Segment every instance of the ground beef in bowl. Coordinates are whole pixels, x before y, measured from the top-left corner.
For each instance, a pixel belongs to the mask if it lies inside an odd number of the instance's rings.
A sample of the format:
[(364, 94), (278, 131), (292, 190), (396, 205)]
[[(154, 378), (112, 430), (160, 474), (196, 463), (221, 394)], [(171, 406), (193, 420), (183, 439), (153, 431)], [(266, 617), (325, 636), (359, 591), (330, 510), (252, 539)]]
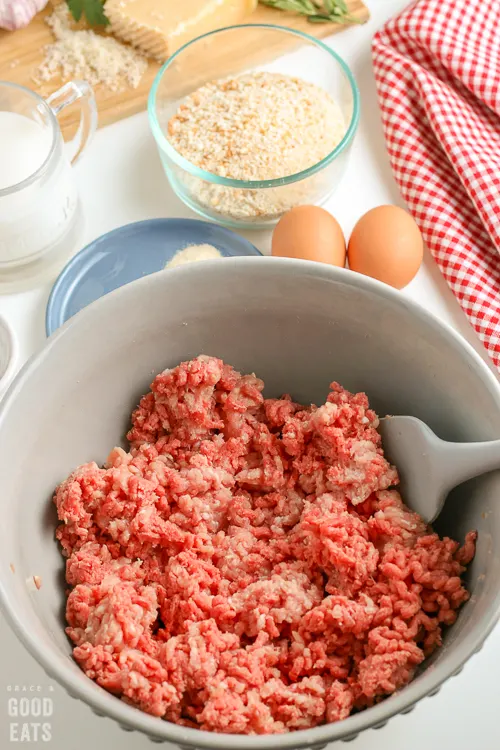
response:
[(459, 578), (474, 555), (476, 534), (468, 533), (463, 547), (449, 538), (442, 539), (403, 503), (396, 489), (399, 476), (383, 457), (377, 419), (364, 394), (351, 394), (333, 382), (325, 405), (303, 407), (284, 395), (280, 400), (263, 398), (264, 383), (253, 375), (242, 375), (218, 359), (202, 356), (158, 375), (132, 417), (129, 452), (114, 447), (103, 469), (93, 462), (79, 467), (58, 488), (54, 496), (61, 525), (56, 532), (66, 558), (66, 576), (70, 589), (66, 612), (74, 658), (92, 680), (140, 709), (179, 724), (217, 732), (242, 733), (280, 733), (338, 721), (383, 699), (409, 682), (419, 664), (441, 644), (443, 626), (451, 626), (468, 594)]

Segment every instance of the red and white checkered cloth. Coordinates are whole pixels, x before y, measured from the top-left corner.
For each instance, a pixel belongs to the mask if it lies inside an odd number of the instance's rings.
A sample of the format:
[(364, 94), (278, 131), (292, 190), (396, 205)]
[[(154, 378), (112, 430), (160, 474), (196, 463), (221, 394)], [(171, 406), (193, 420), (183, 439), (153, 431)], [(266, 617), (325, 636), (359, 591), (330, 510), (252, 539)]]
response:
[(386, 140), (393, 171), (404, 198), (445, 278), (496, 365), (500, 369), (500, 0), (421, 0), (413, 4), (376, 34), (373, 43), (373, 62)]

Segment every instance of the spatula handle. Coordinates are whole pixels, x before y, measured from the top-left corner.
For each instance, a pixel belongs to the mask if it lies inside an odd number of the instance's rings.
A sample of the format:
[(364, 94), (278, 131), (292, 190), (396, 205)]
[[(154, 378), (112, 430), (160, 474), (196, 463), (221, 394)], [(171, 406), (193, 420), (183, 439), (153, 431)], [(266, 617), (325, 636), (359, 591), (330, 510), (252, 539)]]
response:
[(472, 443), (452, 443), (440, 441), (439, 450), (441, 457), (441, 468), (443, 481), (447, 483), (450, 490), (463, 482), (494, 470), (500, 469), (500, 440), (493, 441)]

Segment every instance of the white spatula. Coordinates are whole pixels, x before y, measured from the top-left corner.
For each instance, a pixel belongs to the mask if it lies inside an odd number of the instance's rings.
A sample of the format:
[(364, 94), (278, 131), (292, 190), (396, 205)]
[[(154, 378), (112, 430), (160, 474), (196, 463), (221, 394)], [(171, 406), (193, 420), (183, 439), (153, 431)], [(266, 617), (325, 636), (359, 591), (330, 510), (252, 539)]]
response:
[(439, 515), (449, 492), (462, 482), (493, 470), (500, 469), (500, 440), (496, 441), (469, 443), (453, 443), (444, 441), (437, 437), (427, 425), (417, 418), (404, 416), (391, 416), (381, 420), (380, 429), (385, 456), (399, 471), (401, 482), (401, 492), (404, 502), (413, 510), (420, 514), (424, 520), (430, 523)]

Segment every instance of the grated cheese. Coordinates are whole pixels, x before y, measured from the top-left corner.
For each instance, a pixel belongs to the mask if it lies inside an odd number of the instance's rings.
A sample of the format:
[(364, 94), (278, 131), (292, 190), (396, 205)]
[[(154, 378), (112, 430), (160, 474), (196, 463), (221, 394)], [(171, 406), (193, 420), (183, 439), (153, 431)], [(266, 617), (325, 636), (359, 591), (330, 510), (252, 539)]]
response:
[(121, 91), (126, 87), (137, 88), (148, 65), (147, 60), (133, 49), (119, 42), (108, 35), (104, 36), (87, 29), (75, 30), (72, 26), (69, 12), (65, 3), (57, 4), (53, 13), (45, 20), (51, 29), (56, 41), (45, 48), (45, 59), (35, 74), (38, 82), (47, 81), (59, 74), (65, 80), (77, 78), (86, 80), (92, 85), (102, 84), (112, 91)]

